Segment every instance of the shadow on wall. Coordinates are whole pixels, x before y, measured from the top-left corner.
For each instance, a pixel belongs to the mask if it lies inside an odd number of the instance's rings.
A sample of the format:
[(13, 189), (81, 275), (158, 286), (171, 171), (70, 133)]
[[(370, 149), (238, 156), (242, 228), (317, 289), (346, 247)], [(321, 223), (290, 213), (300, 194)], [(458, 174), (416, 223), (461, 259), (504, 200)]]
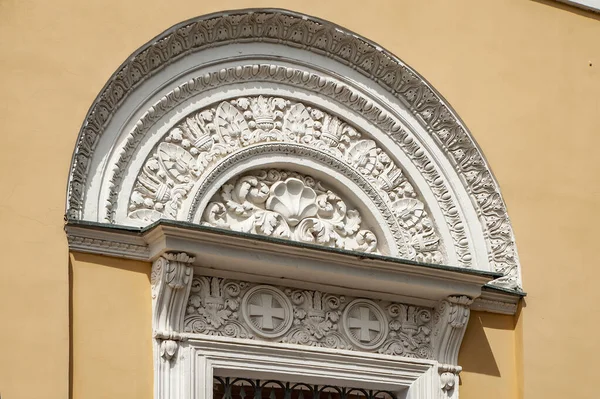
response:
[[(515, 320), (514, 316), (493, 314), (484, 312), (472, 312), (461, 348), (459, 356), (459, 363), (462, 367), (464, 372), (470, 373), (481, 374), (497, 377), (501, 377), (501, 373), (494, 354), (494, 350), (498, 352), (498, 349), (514, 351), (514, 342), (511, 332), (515, 331)], [(504, 341), (492, 330), (501, 330), (506, 331), (506, 342), (495, 342), (498, 341)], [(494, 349), (493, 351), (489, 338), (494, 338)], [(510, 348), (501, 348), (507, 344)]]

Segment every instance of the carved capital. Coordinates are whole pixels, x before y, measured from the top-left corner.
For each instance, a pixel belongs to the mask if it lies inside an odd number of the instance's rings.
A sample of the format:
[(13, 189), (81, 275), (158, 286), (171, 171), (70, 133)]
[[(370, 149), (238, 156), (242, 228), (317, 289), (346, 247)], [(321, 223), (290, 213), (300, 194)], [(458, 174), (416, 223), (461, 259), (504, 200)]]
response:
[(473, 300), (466, 296), (451, 296), (440, 302), (436, 308), (434, 334), (436, 357), (440, 363), (457, 365), (458, 352), (464, 336), (470, 313), (470, 306)]
[(153, 304), (153, 327), (155, 339), (165, 339), (161, 343), (161, 354), (169, 358), (169, 353), (176, 353), (172, 343), (164, 342), (178, 340), (178, 332), (182, 331), (184, 315), (193, 275), (193, 269), (190, 265), (195, 259), (184, 253), (165, 253), (153, 263), (151, 279)]

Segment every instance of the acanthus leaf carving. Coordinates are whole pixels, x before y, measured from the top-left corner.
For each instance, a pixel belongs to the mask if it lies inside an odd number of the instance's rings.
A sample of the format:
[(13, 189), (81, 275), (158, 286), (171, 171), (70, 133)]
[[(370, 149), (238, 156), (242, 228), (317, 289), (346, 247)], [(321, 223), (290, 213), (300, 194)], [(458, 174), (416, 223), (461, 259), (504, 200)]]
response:
[[(490, 250), (490, 260), (494, 269), (506, 274), (495, 284), (520, 290), (518, 262), (512, 229), (497, 184), (472, 138), (462, 123), (449, 106), (422, 77), (396, 57), (362, 38), (335, 25), (309, 17), (278, 10), (261, 11), (251, 10), (212, 15), (185, 22), (165, 32), (128, 59), (111, 78), (92, 106), (79, 135), (69, 179), (67, 218), (72, 219), (81, 218), (91, 161), (97, 144), (118, 108), (139, 85), (177, 59), (206, 48), (239, 42), (267, 41), (325, 55), (355, 69), (389, 92), (421, 118), (423, 125), (440, 146), (448, 159), (453, 163), (469, 194), (477, 213), (481, 216)], [(167, 98), (165, 102), (177, 101), (197, 90), (228, 82), (228, 76), (243, 76), (243, 67), (230, 68), (226, 74), (222, 71), (196, 79)], [(350, 95), (337, 88), (333, 90), (319, 78), (319, 87), (340, 98), (345, 96), (354, 102), (353, 107), (366, 105), (363, 114), (370, 119), (381, 116), (381, 111), (354, 95)], [(297, 74), (283, 73), (267, 68), (270, 79), (295, 81), (308, 85), (314, 82), (309, 73), (300, 70)], [(419, 156), (416, 162), (420, 169), (429, 167), (429, 163)], [(461, 253), (461, 261), (471, 262), (469, 251)], [(400, 140), (411, 139), (402, 131), (396, 139)], [(250, 66), (256, 76), (264, 68)], [(188, 40), (188, 32), (197, 32), (193, 40)], [(164, 43), (177, 44), (176, 52)], [(132, 154), (124, 154), (124, 161)], [(460, 236), (460, 228), (453, 235)], [(113, 202), (114, 194), (107, 199)], [(305, 34), (310, 31), (320, 34)]]
[(237, 321), (240, 304), (240, 293), (247, 287), (246, 283), (240, 282), (226, 281), (222, 278), (201, 276), (193, 279), (191, 290), (191, 294), (188, 300), (184, 325), (184, 332), (197, 332), (209, 335), (217, 335), (241, 338), (253, 338), (253, 335), (241, 322)]
[(152, 303), (153, 315), (152, 326), (156, 336), (165, 336), (174, 339), (171, 335), (178, 332), (182, 331), (185, 308), (193, 275), (193, 269), (191, 265), (196, 259), (183, 252), (179, 253), (168, 252), (161, 255), (152, 265), (151, 281), (152, 285)]
[(216, 335), (337, 349), (377, 352), (382, 354), (427, 359), (435, 359), (431, 337), (433, 326), (432, 309), (410, 305), (354, 298), (318, 291), (260, 285), (217, 277), (195, 276), (187, 306), (184, 324), (184, 331), (187, 337), (192, 334)]
[(180, 333), (183, 329), (183, 321), (185, 313), (185, 308), (193, 275), (193, 269), (191, 265), (195, 259), (187, 254), (167, 252), (154, 261), (151, 274), (153, 319), (152, 321), (154, 333), (154, 338), (159, 342), (159, 351), (162, 358), (167, 361), (173, 359), (178, 347), (178, 343), (181, 339)]
[[(317, 108), (283, 98), (258, 96), (244, 97), (222, 102), (215, 108), (207, 108), (188, 116), (172, 129), (146, 162), (136, 181), (129, 203), (129, 217), (152, 222), (159, 218), (180, 219), (178, 212), (182, 202), (186, 200), (194, 183), (204, 177), (203, 173), (226, 156), (249, 146), (278, 142), (306, 145), (332, 155), (363, 176), (375, 189), (392, 215), (392, 230), (402, 257), (425, 262), (440, 263), (444, 260), (440, 238), (423, 204), (400, 168), (373, 140), (362, 138), (362, 134), (346, 122)], [(325, 212), (338, 212), (338, 206), (346, 206), (339, 198), (320, 194), (315, 204), (323, 203), (316, 218), (308, 218), (300, 212), (314, 213), (315, 206), (310, 204), (311, 188), (306, 189), (303, 194), (291, 193), (298, 182), (280, 182), (272, 189), (278, 191), (267, 195), (264, 187), (250, 177), (237, 186), (225, 185), (222, 190), (223, 202), (211, 203), (204, 211), (203, 220), (211, 225), (224, 228), (233, 226), (222, 219), (231, 211), (243, 218), (251, 214), (256, 218), (246, 218), (243, 222), (235, 223), (235, 230), (275, 236), (340, 248), (372, 252), (377, 251), (377, 238), (370, 230), (360, 230), (361, 218), (357, 211), (344, 209), (345, 220), (334, 223), (326, 222)], [(254, 203), (268, 196), (267, 202), (257, 214)], [(349, 247), (344, 236), (357, 236)], [(309, 203), (303, 209), (296, 209), (303, 201)]]
[(390, 304), (387, 309), (391, 319), (389, 324), (390, 332), (390, 338), (385, 342), (379, 351), (380, 353), (398, 355), (410, 357), (431, 358), (433, 354), (431, 350), (432, 316), (432, 312), (428, 309), (409, 305), (399, 304)]
[(319, 291), (293, 290), (287, 289), (287, 294), (289, 295), (294, 306), (294, 324), (291, 330), (284, 338), (283, 342), (297, 344), (338, 349), (349, 349), (351, 347), (343, 336), (339, 331), (339, 324), (342, 313), (340, 309), (346, 301), (346, 297), (326, 294)]
[(225, 228), (242, 232), (264, 235), (350, 250), (370, 252), (377, 252), (377, 238), (373, 232), (367, 229), (361, 229), (361, 216), (357, 210), (348, 208), (346, 202), (322, 183), (311, 177), (288, 171), (271, 169), (254, 171), (226, 183), (207, 206), (202, 219), (203, 223), (211, 226)]
[(456, 365), (458, 361), (458, 354), (470, 315), (470, 306), (474, 301), (469, 297), (463, 295), (461, 296), (451, 296), (439, 302), (435, 310), (434, 317), (434, 324), (433, 337), (435, 341), (435, 357), (439, 362), (449, 364)]

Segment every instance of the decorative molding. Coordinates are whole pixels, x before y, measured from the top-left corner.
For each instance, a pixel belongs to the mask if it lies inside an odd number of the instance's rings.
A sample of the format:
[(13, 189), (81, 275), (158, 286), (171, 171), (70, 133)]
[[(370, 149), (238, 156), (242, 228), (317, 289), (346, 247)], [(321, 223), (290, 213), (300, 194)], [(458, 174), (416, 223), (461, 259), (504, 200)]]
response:
[(484, 287), (481, 296), (475, 299), (471, 306), (471, 310), (488, 312), (500, 314), (513, 315), (517, 313), (519, 302), (522, 296), (523, 295), (515, 295), (515, 293), (509, 290), (503, 290), (492, 287)]
[(119, 257), (124, 257), (129, 259), (144, 260), (148, 261), (150, 258), (150, 252), (146, 242), (137, 234), (130, 230), (118, 230), (114, 229), (109, 231), (94, 228), (89, 225), (72, 225), (67, 224), (65, 227), (69, 248), (72, 251)]
[(175, 26), (138, 51), (112, 77), (94, 103), (81, 130), (74, 156), (69, 182), (67, 218), (80, 219), (90, 161), (97, 143), (114, 112), (129, 94), (147, 78), (176, 60), (197, 51), (231, 43), (267, 42), (290, 46), (325, 55), (351, 67), (372, 80), (408, 107), (439, 144), (460, 175), (482, 220), (490, 248), (490, 259), (495, 269), (508, 276), (497, 283), (512, 288), (519, 288), (518, 260), (511, 227), (498, 187), (482, 155), (465, 127), (450, 108), (424, 79), (394, 56), (362, 38), (331, 23), (281, 10), (261, 10), (231, 12), (206, 16)]
[(338, 349), (365, 351), (405, 357), (431, 359), (434, 353), (431, 338), (433, 314), (432, 309), (387, 301), (360, 299), (318, 291), (261, 285), (218, 277), (196, 276), (193, 280), (184, 321), (184, 329), (186, 334), (198, 334), (247, 339), (258, 339), (291, 344)]
[[(108, 222), (114, 222), (113, 216), (123, 177), (136, 148), (151, 126), (175, 107), (206, 89), (234, 83), (253, 81), (260, 82), (265, 80), (309, 90), (334, 99), (356, 112), (386, 133), (403, 149), (427, 181), (443, 213), (452, 238), (459, 263), (466, 267), (471, 266), (473, 257), (457, 205), (446, 184), (442, 173), (438, 171), (432, 158), (409, 130), (404, 128), (401, 122), (359, 91), (334, 79), (300, 69), (280, 66), (273, 64), (256, 64), (232, 68), (223, 69), (198, 78), (191, 79), (165, 95), (144, 114), (127, 138), (127, 143), (123, 148), (118, 162), (113, 166), (110, 181), (111, 192), (106, 200)], [(189, 190), (188, 184), (180, 183), (159, 189), (161, 178), (148, 177), (157, 187), (151, 191), (155, 193), (168, 194), (168, 202), (173, 205), (173, 210), (161, 216), (175, 219), (179, 203)], [(247, 148), (227, 157), (208, 174), (207, 181), (237, 155), (252, 153), (256, 154), (269, 147), (264, 143), (262, 146)], [(188, 137), (187, 142), (218, 150), (222, 146), (214, 146), (215, 138), (209, 139), (199, 132), (191, 141)], [(145, 220), (153, 220), (162, 215), (154, 210), (145, 210), (133, 217)], [(305, 153), (321, 160), (325, 154), (331, 154), (336, 161), (340, 154), (333, 151), (328, 144), (316, 148), (329, 149), (327, 153)], [(206, 123), (214, 120), (215, 109), (200, 118), (209, 119), (199, 124), (211, 129), (216, 129), (214, 123)], [(145, 169), (152, 170), (151, 175), (160, 167), (159, 156), (149, 159)], [(291, 141), (286, 134), (278, 137), (266, 136), (269, 142), (298, 142), (298, 137)], [(204, 193), (201, 188), (196, 193), (188, 221), (197, 210), (197, 203)], [(202, 171), (216, 160), (211, 157), (198, 157)], [(184, 127), (187, 121), (181, 121), (179, 131), (199, 130), (199, 128)], [(186, 178), (196, 180), (198, 168)], [(190, 153), (197, 157), (199, 148), (191, 148)], [(375, 191), (380, 191), (381, 184), (376, 184), (374, 188), (366, 188)], [(392, 222), (393, 216), (383, 211), (384, 216)], [(376, 202), (386, 202), (387, 193)], [(145, 203), (149, 207), (155, 206), (155, 200)], [(408, 195), (413, 197), (414, 193), (409, 184)], [(353, 172), (364, 180), (364, 168), (362, 173)], [(354, 164), (357, 159), (350, 159), (347, 163)], [(224, 156), (217, 150), (217, 158)], [(167, 176), (167, 171), (159, 170), (163, 175)], [(305, 146), (305, 151), (315, 148)], [(399, 229), (391, 226), (392, 232)], [(332, 161), (328, 160), (325, 164), (330, 165)], [(374, 142), (368, 139), (370, 145)], [(176, 132), (175, 137), (181, 136)], [(234, 141), (233, 145), (240, 145)]]
[[(502, 309), (496, 308), (485, 309), (478, 307), (479, 298), (471, 305), (473, 309), (504, 313), (509, 309), (514, 309), (523, 294), (491, 288), (480, 288), (500, 275), (493, 273), (454, 267), (426, 265), (367, 253), (359, 254), (288, 241), (276, 240), (266, 237), (247, 235), (179, 222), (171, 222), (163, 220), (154, 225), (143, 228), (134, 228), (85, 222), (69, 222), (65, 227), (68, 236), (78, 238), (70, 241), (70, 251), (123, 257), (138, 260), (153, 261), (166, 251), (178, 251), (196, 255), (195, 266), (210, 269), (224, 269), (234, 273), (258, 273), (265, 282), (276, 283), (282, 277), (296, 281), (303, 281), (323, 287), (328, 283), (341, 284), (355, 291), (367, 290), (406, 295), (409, 302), (411, 298), (427, 299), (427, 306), (435, 306), (436, 301), (457, 293), (462, 293), (507, 304)], [(118, 242), (131, 244), (130, 250), (124, 249), (116, 253), (105, 253), (105, 247), (95, 245), (104, 242)], [(229, 254), (225, 264), (219, 257), (223, 254)], [(328, 277), (320, 278), (316, 275), (317, 269)], [(367, 278), (377, 280), (377, 284), (369, 285)], [(404, 284), (409, 280), (412, 285)]]
[(87, 237), (72, 235), (68, 235), (67, 238), (70, 250), (80, 252), (85, 252), (106, 255), (120, 256), (134, 259), (147, 260), (149, 252), (146, 245), (139, 245), (133, 244)]
[(500, 314), (512, 315), (516, 314), (518, 306), (517, 303), (508, 302), (497, 300), (492, 300), (481, 298), (477, 298), (471, 307), (472, 310), (478, 311), (482, 311)]
[(228, 376), (244, 375), (262, 379), (277, 379), (289, 382), (290, 376), (300, 377), (302, 382), (310, 384), (334, 384), (378, 390), (389, 390), (395, 392), (408, 392), (408, 398), (445, 399), (439, 387), (440, 383), (439, 375), (436, 370), (436, 362), (430, 360), (395, 357), (371, 353), (310, 347), (285, 344), (276, 344), (265, 341), (249, 340), (238, 340), (226, 337), (204, 336), (197, 335), (189, 338), (182, 349), (186, 354), (186, 363), (181, 366), (181, 374), (186, 378), (180, 378), (177, 387), (171, 391), (176, 398), (178, 392), (189, 392), (189, 397), (207, 399), (212, 396), (212, 379), (213, 375)]
[[(205, 385), (195, 385), (196, 379), (202, 379), (212, 367), (239, 373), (240, 352), (246, 367), (252, 365), (257, 378), (276, 377), (282, 364), (287, 364), (285, 371), (290, 376), (304, 364), (303, 376), (335, 378), (351, 382), (360, 368), (362, 377), (378, 376), (364, 383), (374, 387), (389, 384), (390, 389), (408, 389), (412, 396), (440, 399), (457, 399), (459, 367), (455, 363), (469, 315), (470, 297), (479, 295), (483, 285), (499, 275), (470, 269), (418, 264), (366, 253), (360, 255), (328, 248), (247, 235), (200, 226), (162, 221), (155, 225), (141, 229), (72, 222), (66, 226), (67, 235), (85, 237), (86, 233), (100, 241), (125, 241), (135, 244), (146, 243), (150, 259), (154, 259), (151, 275), (155, 358), (155, 397), (162, 399), (177, 397)], [(195, 391), (194, 397), (209, 398)], [(466, 294), (446, 297), (450, 293)], [(425, 300), (433, 306), (423, 306)]]

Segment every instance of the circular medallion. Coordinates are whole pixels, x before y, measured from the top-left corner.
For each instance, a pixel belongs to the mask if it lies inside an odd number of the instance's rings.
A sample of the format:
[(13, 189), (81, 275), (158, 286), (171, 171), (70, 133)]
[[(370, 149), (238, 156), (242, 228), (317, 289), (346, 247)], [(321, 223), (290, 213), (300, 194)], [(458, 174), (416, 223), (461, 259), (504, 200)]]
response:
[(388, 328), (387, 320), (383, 312), (379, 306), (372, 301), (361, 299), (357, 299), (348, 304), (344, 311), (343, 318), (343, 325), (345, 331), (352, 343), (361, 348), (369, 350), (374, 349), (381, 345), (387, 336)]
[(278, 337), (286, 333), (292, 325), (293, 319), (293, 314), (292, 305), (288, 298), (278, 289), (268, 286), (256, 286), (249, 290), (244, 297), (242, 303), (242, 311), (245, 321), (254, 332), (259, 335), (268, 338), (273, 338)]

